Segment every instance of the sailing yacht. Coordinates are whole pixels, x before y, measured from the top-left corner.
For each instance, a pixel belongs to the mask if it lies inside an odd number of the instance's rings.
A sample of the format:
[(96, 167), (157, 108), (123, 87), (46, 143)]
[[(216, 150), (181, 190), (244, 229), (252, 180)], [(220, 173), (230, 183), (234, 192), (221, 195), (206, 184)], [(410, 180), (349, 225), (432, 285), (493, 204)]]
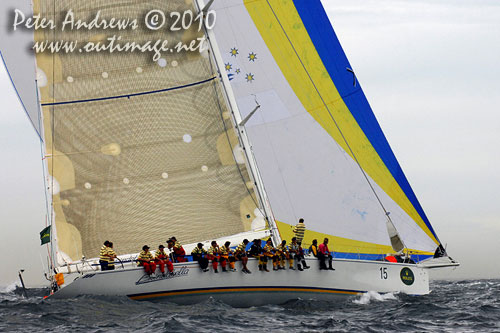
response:
[[(70, 10), (82, 19), (99, 10), (102, 18), (133, 18), (156, 9), (172, 21), (162, 28), (141, 27), (119, 31), (100, 29), (65, 30), (43, 29), (28, 35), (2, 34), (2, 56), (27, 113), (42, 142), (47, 189), (47, 226), (51, 226), (48, 276), (53, 286), (53, 298), (65, 298), (80, 295), (124, 295), (136, 300), (161, 299), (187, 305), (212, 297), (237, 306), (279, 303), (296, 298), (324, 299), (373, 291), (423, 295), (429, 293), (429, 269), (459, 265), (449, 258), (393, 153), (373, 113), (319, 0), (187, 0), (114, 2), (109, 0), (78, 1), (35, 0), (10, 2), (53, 20)], [(293, 236), (292, 228), (300, 217), (306, 220), (305, 249), (315, 240), (329, 239), (335, 271), (319, 270), (318, 259), (307, 255), (308, 270), (258, 271), (256, 259), (249, 259), (250, 274), (244, 274), (237, 262), (237, 272), (203, 272), (195, 261), (176, 263), (174, 274), (148, 276), (135, 260), (144, 243), (156, 248), (172, 235), (182, 242), (188, 254), (198, 241), (207, 244), (212, 240), (237, 246), (243, 239), (272, 239), (275, 246)], [(40, 53), (16, 56), (24, 41), (65, 40), (104, 43), (117, 33), (123, 43), (168, 40), (169, 45), (202, 40), (203, 47), (196, 51), (168, 52), (154, 61), (149, 53), (139, 52)], [(100, 271), (97, 257), (104, 240), (112, 240), (119, 257), (114, 271)], [(390, 254), (404, 255), (406, 259), (394, 262), (384, 259)], [(55, 274), (63, 274), (64, 282), (55, 283)]]

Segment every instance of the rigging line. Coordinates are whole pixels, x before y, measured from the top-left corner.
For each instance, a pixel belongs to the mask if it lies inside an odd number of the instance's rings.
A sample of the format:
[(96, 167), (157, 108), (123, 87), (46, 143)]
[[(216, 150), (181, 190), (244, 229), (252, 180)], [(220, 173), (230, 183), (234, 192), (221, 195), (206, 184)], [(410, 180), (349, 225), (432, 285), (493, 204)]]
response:
[[(41, 158), (42, 169), (43, 183), (44, 189), (44, 193), (46, 205), (46, 210), (47, 216), (50, 212), (49, 211), (49, 202), (47, 194), (47, 178), (46, 180), (48, 170), (46, 170), (45, 165), (44, 158), (45, 160), (44, 153), (44, 144), (45, 144), (43, 140), (41, 140), (40, 143), (40, 152), (42, 159)], [(37, 101), (38, 106), (39, 104), (40, 98), (38, 89), (36, 89)], [(39, 114), (39, 123), (41, 124), (42, 115), (40, 111)], [(47, 225), (47, 219), (46, 221), (46, 227)]]
[[(269, 7), (281, 28), (284, 34), (303, 68), (308, 77), (321, 100), (324, 106), (328, 112), (331, 118), (338, 130), (342, 138), (346, 144), (354, 159), (362, 173), (370, 188), (374, 194), (377, 200), (384, 211), (387, 218), (390, 222), (394, 225), (394, 224), (389, 216), (388, 212), (382, 202), (380, 198), (376, 192), (367, 175), (357, 158), (337, 122), (333, 116), (329, 108), (311, 76), (293, 44), (285, 30), (282, 24), (269, 1), (270, 0), (266, 0)], [(404, 243), (402, 244), (406, 247)]]
[[(39, 90), (40, 88), (38, 84), (38, 69), (36, 61), (36, 54), (33, 54), (33, 66), (35, 73), (35, 81), (36, 97), (36, 101), (38, 117), (38, 127), (40, 132), (39, 134), (42, 142), (44, 138), (43, 127), (42, 114), (41, 99), (39, 94)], [(32, 0), (30, 4), (32, 12), (34, 12), (34, 4)], [(34, 41), (34, 34), (33, 36), (33, 43)]]
[[(56, 258), (54, 256), (54, 246), (53, 240), (55, 240), (53, 227), (52, 225), (55, 220), (54, 213), (55, 215), (55, 209), (53, 200), (54, 184), (54, 166), (55, 162), (54, 159), (51, 163), (51, 190), (50, 188), (51, 194), (51, 206), (50, 219), (49, 223), (51, 227), (50, 234), (51, 240), (50, 244), (51, 252), (51, 258), (52, 272), (55, 268), (54, 261), (57, 264)], [(53, 153), (55, 150), (55, 118), (54, 109), (52, 106), (51, 119), (51, 135), (52, 139), (51, 146), (52, 147), (51, 152)], [(55, 82), (55, 53), (52, 56), (52, 89), (54, 101), (56, 97)], [(56, 12), (56, 5), (54, 0), (53, 5), (53, 15), (55, 18)], [(55, 29), (52, 33), (53, 40), (55, 40)]]
[(53, 106), (62, 105), (83, 103), (99, 101), (127, 98), (129, 99), (132, 97), (154, 94), (181, 89), (199, 85), (205, 83), (215, 80), (216, 76), (200, 81), (180, 86), (144, 92), (113, 96), (97, 98), (81, 100), (68, 101), (62, 102), (46, 103), (40, 104), (43, 106)]

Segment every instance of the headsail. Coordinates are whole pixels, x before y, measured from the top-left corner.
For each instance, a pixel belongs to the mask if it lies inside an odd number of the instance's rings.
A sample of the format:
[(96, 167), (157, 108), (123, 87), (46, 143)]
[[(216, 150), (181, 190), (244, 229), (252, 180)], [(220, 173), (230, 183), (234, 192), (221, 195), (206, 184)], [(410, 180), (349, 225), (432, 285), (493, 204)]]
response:
[(337, 252), (371, 254), (393, 252), (386, 225), (388, 215), (407, 248), (432, 254), (439, 241), (400, 167), (366, 99), (319, 0), (232, 0), (215, 2), (218, 20), (214, 31), (226, 64), (226, 68), (243, 117), (253, 110), (256, 98), (262, 107), (246, 125), (268, 196), (283, 237), (291, 237), (290, 228), (301, 217), (305, 217), (308, 230), (305, 242), (325, 236), (333, 238), (334, 248)]
[[(95, 257), (103, 241), (110, 238), (120, 253), (136, 253), (145, 244), (161, 244), (172, 234), (185, 243), (231, 235), (252, 229), (252, 221), (259, 218), (254, 190), (241, 154), (216, 69), (210, 54), (197, 52), (171, 53), (157, 62), (151, 61), (151, 53), (113, 54), (108, 53), (37, 55), (37, 64), (47, 75), (49, 84), (41, 89), (48, 166), (53, 197), (55, 222), (59, 250), (75, 260), (82, 256)], [(155, 9), (165, 13), (195, 10), (191, 2), (182, 0), (154, 2), (132, 1), (111, 3), (107, 0), (87, 2), (77, 1), (36, 0), (35, 11), (49, 18), (72, 9), (76, 18), (84, 18), (100, 9), (102, 17), (136, 17), (140, 13)], [(148, 40), (167, 39), (173, 45), (180, 41), (189, 42), (200, 35), (194, 24), (191, 29), (173, 33), (164, 30), (152, 31), (139, 29), (120, 31), (123, 41), (144, 42)], [(50, 30), (37, 35), (37, 39), (104, 41), (108, 38), (107, 31), (82, 30), (74, 31)]]
[(0, 14), (0, 55), (21, 103), (23, 108), (39, 137), (42, 138), (42, 128), (37, 92), (37, 83), (41, 86), (46, 85), (46, 78), (41, 71), (36, 72), (35, 59), (34, 54), (30, 52), (30, 48), (33, 44), (33, 31), (28, 29), (18, 28), (13, 32), (14, 9), (17, 9), (29, 16), (32, 12), (31, 4), (31, 0), (2, 0), (2, 8), (4, 9)]

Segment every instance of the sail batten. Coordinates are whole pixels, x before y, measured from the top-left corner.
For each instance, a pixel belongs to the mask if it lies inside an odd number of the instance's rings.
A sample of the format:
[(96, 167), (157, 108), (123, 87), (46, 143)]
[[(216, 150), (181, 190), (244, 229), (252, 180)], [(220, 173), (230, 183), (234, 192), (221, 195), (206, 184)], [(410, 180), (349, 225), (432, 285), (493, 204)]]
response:
[(93, 102), (111, 100), (115, 99), (128, 98), (139, 96), (154, 94), (161, 93), (190, 87), (199, 85), (216, 79), (216, 77), (212, 77), (198, 82), (194, 82), (179, 86), (157, 90), (147, 91), (127, 94), (125, 95), (120, 95), (104, 97), (89, 99), (68, 101), (45, 103), (40, 104), (43, 106), (52, 106), (69, 104), (73, 104)]

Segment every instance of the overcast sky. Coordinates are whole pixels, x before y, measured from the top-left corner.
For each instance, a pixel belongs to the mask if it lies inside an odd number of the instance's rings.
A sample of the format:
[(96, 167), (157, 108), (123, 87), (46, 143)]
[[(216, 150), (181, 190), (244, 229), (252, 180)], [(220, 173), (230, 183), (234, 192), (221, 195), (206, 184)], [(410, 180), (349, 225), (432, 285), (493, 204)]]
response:
[[(437, 275), (449, 278), (487, 278), (500, 276), (499, 248), (500, 220), (498, 216), (500, 175), (500, 2), (495, 0), (412, 1), (384, 0), (323, 0), (324, 5), (368, 99), (408, 179), (441, 240), (446, 244), (450, 255), (462, 263), (460, 269), (444, 271)], [(2, 229), (0, 252), (7, 263), (0, 272), (0, 285), (7, 285), (17, 279), (17, 270), (24, 267), (28, 286), (43, 283), (41, 276), (44, 247), (39, 246), (39, 231), (44, 227), (45, 207), (39, 141), (20, 104), (2, 65), (0, 65), (0, 172), (0, 218)]]

